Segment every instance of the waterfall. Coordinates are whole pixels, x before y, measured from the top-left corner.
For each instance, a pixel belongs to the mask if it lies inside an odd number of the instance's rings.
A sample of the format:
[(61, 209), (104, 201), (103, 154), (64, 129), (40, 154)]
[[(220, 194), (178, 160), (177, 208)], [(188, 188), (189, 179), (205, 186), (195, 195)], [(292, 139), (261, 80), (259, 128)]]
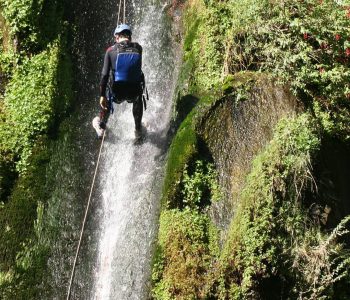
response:
[(134, 145), (134, 123), (131, 103), (114, 104), (115, 112), (110, 116), (107, 126), (106, 136), (102, 151), (98, 182), (95, 189), (93, 204), (87, 225), (86, 236), (77, 268), (72, 295), (74, 299), (146, 299), (149, 291), (150, 272), (152, 251), (157, 231), (157, 225), (164, 159), (168, 144), (167, 132), (168, 133), (174, 85), (175, 55), (172, 44), (169, 20), (159, 1), (142, 6), (135, 1), (130, 5), (132, 18), (133, 40), (141, 44), (143, 48), (143, 68), (150, 97), (147, 108), (143, 116), (143, 127), (147, 130), (142, 144)]
[[(143, 47), (143, 68), (150, 97), (148, 107), (143, 116), (143, 124), (147, 132), (142, 144), (134, 145), (134, 122), (132, 114), (132, 104), (124, 103), (115, 106), (115, 112), (109, 118), (98, 174), (75, 271), (70, 299), (100, 299), (107, 300), (148, 299), (152, 250), (157, 232), (160, 192), (168, 143), (168, 133), (174, 87), (177, 54), (173, 43), (170, 21), (160, 0), (149, 1), (133, 0), (127, 2), (127, 22), (133, 28), (133, 41), (139, 42)], [(52, 195), (48, 201), (45, 219), (45, 229), (51, 245), (46, 278), (41, 287), (41, 299), (65, 299), (80, 231), (97, 157), (99, 142), (91, 125), (92, 118), (98, 113), (99, 81), (105, 51), (112, 42), (112, 35), (116, 24), (119, 0), (86, 0), (76, 2), (74, 14), (77, 29), (72, 47), (76, 57), (75, 65), (76, 79), (77, 110), (66, 122), (66, 131), (62, 132), (60, 139), (52, 143), (53, 153), (48, 169), (48, 188), (52, 191)]]
[(134, 122), (131, 110), (132, 105), (125, 103), (115, 106), (115, 114), (110, 117), (103, 156), (105, 160), (101, 166), (100, 192), (101, 210), (100, 224), (101, 232), (98, 249), (98, 261), (95, 273), (94, 299), (146, 299), (147, 285), (150, 274), (150, 262), (152, 246), (155, 236), (159, 205), (159, 189), (161, 181), (160, 176), (163, 164), (162, 158), (166, 147), (167, 134), (171, 107), (172, 89), (172, 72), (173, 68), (169, 59), (172, 55), (172, 49), (164, 47), (162, 39), (166, 38), (164, 31), (163, 13), (158, 5), (149, 5), (142, 14), (142, 18), (134, 28), (133, 39), (141, 44), (144, 50), (143, 61), (143, 67), (150, 95), (149, 108), (144, 112), (143, 123), (147, 131), (144, 142), (140, 145), (134, 145)]

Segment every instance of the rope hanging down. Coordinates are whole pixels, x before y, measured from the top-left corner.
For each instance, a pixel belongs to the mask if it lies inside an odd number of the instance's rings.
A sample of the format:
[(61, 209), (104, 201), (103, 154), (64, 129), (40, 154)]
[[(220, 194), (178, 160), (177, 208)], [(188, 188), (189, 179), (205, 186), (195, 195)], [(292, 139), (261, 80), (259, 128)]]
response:
[[(125, 0), (124, 0), (123, 5), (123, 22), (121, 23), (125, 24), (126, 22), (126, 5)], [(122, 0), (120, 0), (119, 3), (118, 12), (117, 25), (119, 25), (121, 10), (122, 4)]]
[[(69, 300), (71, 295), (71, 289), (75, 273), (76, 266), (77, 260), (81, 245), (82, 238), (84, 230), (88, 212), (90, 205), (93, 190), (97, 173), (100, 159), (103, 145), (105, 137), (105, 131), (102, 138), (102, 139), (100, 148), (98, 158), (94, 175), (91, 187), (87, 205), (80, 233), (80, 236), (77, 248), (73, 265), (70, 279), (68, 291), (66, 300)], [(123, 3), (123, 22), (125, 25), (126, 21), (126, 0), (124, 0)], [(120, 0), (119, 3), (118, 13), (117, 24), (119, 24), (121, 11), (122, 1), (123, 0)]]
[(76, 264), (81, 245), (82, 238), (89, 209), (93, 190), (97, 173), (100, 159), (103, 145), (104, 144), (105, 134), (106, 131), (104, 131), (99, 152), (96, 166), (90, 191), (83, 221), (81, 229), (80, 234), (78, 245), (76, 251), (75, 257), (73, 265), (70, 279), (68, 291), (66, 300), (69, 300), (71, 295), (71, 289), (75, 273)]

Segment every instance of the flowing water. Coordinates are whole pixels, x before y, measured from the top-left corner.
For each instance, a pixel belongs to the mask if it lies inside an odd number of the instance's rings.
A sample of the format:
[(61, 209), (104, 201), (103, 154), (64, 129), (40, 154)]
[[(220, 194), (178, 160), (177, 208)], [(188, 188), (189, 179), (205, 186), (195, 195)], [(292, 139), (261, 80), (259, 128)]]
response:
[[(143, 68), (150, 97), (147, 109), (144, 113), (143, 122), (146, 132), (144, 143), (134, 146), (134, 124), (131, 104), (125, 103), (115, 106), (115, 111), (109, 120), (95, 187), (77, 262), (70, 299), (148, 299), (151, 258), (157, 229), (160, 195), (164, 166), (164, 160), (169, 140), (167, 136), (171, 111), (171, 102), (176, 74), (177, 47), (173, 41), (170, 20), (165, 9), (166, 1), (133, 0), (127, 2), (127, 22), (133, 27), (133, 40), (139, 42), (143, 47)], [(47, 171), (47, 186), (51, 196), (48, 201), (44, 220), (46, 237), (43, 242), (49, 242), (51, 251), (46, 278), (40, 287), (41, 299), (66, 299), (75, 252), (99, 149), (99, 142), (90, 123), (98, 111), (99, 90), (98, 86), (105, 50), (112, 42), (112, 34), (116, 24), (119, 0), (83, 0), (75, 2), (75, 14), (76, 33), (72, 47), (76, 56), (75, 67), (77, 110), (64, 124), (58, 139), (50, 145), (53, 152)]]
[[(157, 229), (157, 224), (164, 158), (168, 143), (167, 133), (169, 128), (176, 56), (173, 49), (169, 19), (164, 9), (165, 5), (158, 1), (128, 2), (128, 19), (133, 29), (133, 40), (139, 42), (143, 47), (143, 68), (150, 97), (148, 107), (143, 116), (143, 125), (146, 132), (143, 143), (134, 145), (134, 123), (131, 104), (125, 103), (114, 106), (115, 112), (110, 116), (107, 126), (105, 142), (103, 146), (98, 178), (87, 223), (72, 289), (72, 299), (147, 299), (149, 291), (151, 257)], [(81, 49), (80, 55), (82, 75), (91, 72), (91, 67), (88, 62), (91, 58), (92, 51)], [(94, 99), (98, 99), (98, 89), (93, 87), (99, 82), (93, 76), (86, 80), (85, 94), (94, 95)], [(113, 11), (111, 1), (104, 14), (109, 11), (111, 20), (116, 20), (117, 2)], [(89, 120), (81, 116), (85, 129), (89, 128), (93, 115)], [(96, 28), (91, 31), (86, 30), (86, 35), (90, 36), (97, 32)], [(102, 54), (99, 58), (98, 75), (102, 66)], [(107, 28), (112, 32), (115, 22), (111, 28)], [(94, 110), (87, 108), (89, 114)], [(92, 161), (88, 161), (90, 170)], [(90, 58), (84, 60), (88, 54)], [(82, 36), (82, 40), (87, 38)]]
[(106, 140), (103, 155), (105, 159), (101, 166), (100, 200), (101, 204), (100, 220), (101, 232), (98, 249), (98, 262), (95, 273), (94, 299), (142, 299), (146, 296), (152, 245), (155, 236), (159, 202), (159, 189), (161, 181), (160, 177), (163, 164), (162, 158), (167, 144), (167, 135), (171, 104), (172, 78), (171, 49), (161, 42), (167, 42), (164, 33), (163, 13), (157, 5), (149, 5), (143, 13), (138, 25), (134, 27), (135, 38), (144, 48), (143, 67), (151, 97), (149, 108), (144, 112), (143, 123), (147, 131), (144, 142), (140, 145), (134, 145), (134, 124), (130, 104), (124, 103), (116, 107), (116, 112), (109, 120)]

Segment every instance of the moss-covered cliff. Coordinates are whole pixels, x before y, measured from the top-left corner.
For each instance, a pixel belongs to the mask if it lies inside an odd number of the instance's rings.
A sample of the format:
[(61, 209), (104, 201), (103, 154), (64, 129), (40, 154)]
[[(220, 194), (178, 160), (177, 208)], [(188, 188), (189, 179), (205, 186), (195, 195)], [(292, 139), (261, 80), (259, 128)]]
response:
[[(349, 53), (348, 30), (350, 23), (349, 7), (342, 3), (331, 1), (226, 1), (193, 0), (185, 2), (183, 13), (183, 62), (178, 84), (175, 119), (178, 128), (169, 151), (166, 176), (164, 186), (158, 243), (153, 266), (153, 299), (345, 299), (349, 297), (350, 272), (349, 239), (346, 235), (350, 212), (347, 202), (349, 191), (344, 177), (348, 177), (349, 125)], [(332, 146), (338, 154), (332, 153)]]
[(0, 0), (0, 7), (0, 119), (0, 249), (0, 299), (36, 299), (43, 295), (40, 289), (45, 273), (50, 246), (48, 240), (43, 234), (44, 228), (43, 221), (45, 208), (52, 188), (48, 183), (48, 167), (53, 155), (52, 145), (57, 138), (60, 124), (68, 114), (73, 96), (71, 55), (69, 45), (72, 29), (68, 21), (70, 13), (70, 1), (14, 1)]

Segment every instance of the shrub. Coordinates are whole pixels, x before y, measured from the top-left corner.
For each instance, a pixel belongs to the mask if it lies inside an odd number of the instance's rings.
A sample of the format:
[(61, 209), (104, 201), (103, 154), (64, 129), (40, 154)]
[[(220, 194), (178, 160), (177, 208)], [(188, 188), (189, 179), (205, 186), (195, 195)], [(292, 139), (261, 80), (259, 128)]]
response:
[(329, 235), (323, 234), (316, 229), (305, 232), (305, 236), (298, 239), (294, 248), (292, 251), (294, 256), (293, 269), (299, 276), (296, 288), (299, 298), (304, 299), (327, 299), (332, 298), (337, 294), (339, 299), (346, 299), (349, 294), (344, 293), (343, 298), (334, 288), (335, 284), (345, 279), (345, 286), (350, 283), (349, 272), (350, 274), (350, 250), (345, 248), (343, 244), (339, 243), (339, 238), (350, 232), (345, 228), (350, 220), (350, 216), (343, 219), (338, 225)]
[[(69, 94), (59, 93), (58, 86), (58, 64), (62, 62), (60, 59), (60, 43), (56, 43), (47, 50), (31, 58), (24, 61), (22, 65), (17, 68), (10, 83), (7, 87), (4, 102), (4, 107), (5, 121), (0, 124), (0, 133), (1, 139), (5, 141), (1, 146), (0, 151), (2, 158), (10, 156), (17, 162), (16, 168), (20, 172), (24, 172), (27, 167), (27, 162), (35, 142), (40, 135), (47, 133), (50, 128), (54, 123), (55, 119), (55, 113), (60, 114), (55, 109), (56, 103), (62, 102), (58, 105), (63, 111), (68, 108)], [(62, 98), (58, 97), (63, 94)]]
[[(249, 25), (234, 29), (232, 31), (225, 62), (228, 73), (246, 69), (268, 71), (275, 75), (281, 82), (289, 83), (293, 91), (300, 96), (309, 107), (316, 105), (315, 112), (329, 133), (339, 135), (346, 139), (350, 136), (349, 117), (349, 95), (350, 87), (349, 83), (350, 75), (349, 65), (350, 59), (350, 45), (348, 31), (350, 24), (350, 19), (347, 6), (333, 0), (317, 1), (313, 0), (301, 1), (267, 1), (262, 1), (260, 5), (246, 3), (257, 10), (244, 9), (248, 12), (252, 12), (250, 18), (256, 16), (255, 20)], [(232, 4), (232, 9), (235, 10), (239, 4)], [(323, 123), (324, 119), (329, 123)]]
[(14, 40), (17, 45), (17, 50), (21, 51), (24, 50), (23, 54), (28, 52), (32, 53), (36, 53), (46, 48), (47, 45), (57, 38), (57, 36), (61, 28), (61, 20), (64, 2), (59, 3), (57, 0), (0, 0), (0, 4), (3, 16), (4, 16), (9, 26), (11, 40)]
[(222, 195), (217, 180), (217, 174), (214, 168), (213, 164), (209, 163), (205, 164), (202, 160), (197, 160), (195, 163), (194, 171), (190, 174), (187, 166), (183, 173), (182, 186), (183, 204), (185, 208), (194, 209), (202, 209), (211, 204), (211, 202), (215, 202), (221, 199)]
[(325, 130), (329, 133), (346, 139), (350, 138), (350, 106), (349, 102), (350, 92), (350, 45), (348, 29), (350, 25), (349, 7), (343, 2), (331, 0), (281, 1), (262, 1), (245, 0), (241, 1), (203, 1), (190, 1), (195, 8), (189, 7), (197, 12), (194, 17), (190, 12), (185, 24), (188, 29), (188, 37), (185, 41), (185, 58), (191, 57), (193, 70), (190, 84), (201, 90), (207, 90), (222, 84), (227, 75), (245, 70), (269, 72), (281, 82), (289, 84), (294, 92), (299, 95), (308, 107), (313, 108)]

